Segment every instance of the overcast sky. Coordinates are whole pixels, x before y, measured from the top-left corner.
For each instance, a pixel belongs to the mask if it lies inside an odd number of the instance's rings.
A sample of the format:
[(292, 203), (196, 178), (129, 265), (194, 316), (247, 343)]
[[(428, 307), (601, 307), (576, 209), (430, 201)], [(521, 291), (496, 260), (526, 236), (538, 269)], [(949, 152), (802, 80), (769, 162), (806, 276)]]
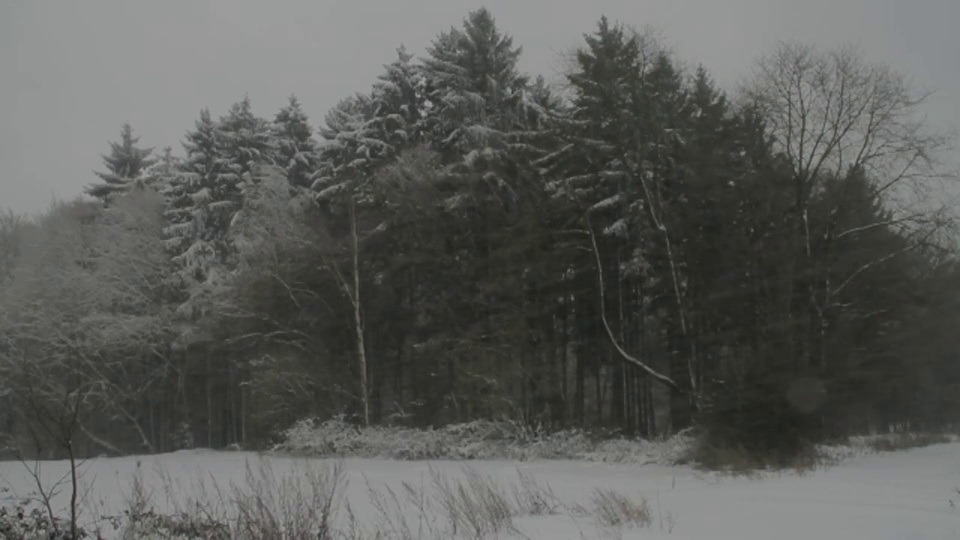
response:
[(263, 1), (241, 0), (0, 0), (0, 205), (22, 212), (40, 211), (54, 198), (72, 198), (95, 179), (92, 170), (101, 168), (100, 156), (119, 135), (121, 123), (129, 121), (147, 146), (172, 145), (178, 154), (183, 135), (206, 105), (216, 117), (248, 93), (258, 114), (270, 118), (292, 92), (298, 95), (315, 126), (337, 100), (355, 91), (366, 91), (401, 43), (418, 55), (438, 32), (460, 23), (468, 11), (485, 5), (492, 11), (500, 27), (524, 47), (523, 70), (553, 78), (558, 74), (557, 54), (578, 44), (583, 33), (592, 31), (600, 14), (632, 25), (657, 27), (687, 62), (705, 64), (728, 89), (744, 75), (758, 54), (779, 39), (801, 39), (829, 46), (849, 41), (860, 45), (871, 59), (887, 61), (938, 92), (930, 107), (931, 118), (942, 128), (960, 126), (960, 0), (597, 0), (593, 1), (491, 0), (482, 3), (451, 0), (281, 0)]

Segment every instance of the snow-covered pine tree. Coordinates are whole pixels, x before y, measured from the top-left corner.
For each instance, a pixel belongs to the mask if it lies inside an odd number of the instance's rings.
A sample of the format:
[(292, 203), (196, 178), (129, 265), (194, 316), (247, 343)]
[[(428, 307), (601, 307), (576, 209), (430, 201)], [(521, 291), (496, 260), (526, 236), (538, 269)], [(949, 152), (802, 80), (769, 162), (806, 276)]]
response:
[(424, 102), (423, 89), (424, 80), (419, 67), (413, 61), (413, 55), (409, 54), (404, 46), (397, 48), (397, 60), (383, 67), (385, 71), (379, 77), (373, 88), (372, 99), (374, 108), (373, 115), (369, 122), (381, 139), (390, 144), (390, 153), (395, 156), (402, 147), (415, 144), (419, 141)]
[(144, 183), (150, 186), (161, 192), (165, 190), (166, 186), (170, 184), (173, 178), (181, 173), (182, 160), (177, 156), (173, 154), (172, 147), (168, 146), (163, 148), (163, 154), (157, 159), (155, 163), (146, 169), (144, 173)]
[(312, 188), (320, 199), (328, 199), (341, 192), (348, 180), (364, 176), (389, 150), (389, 144), (378, 138), (374, 126), (370, 124), (375, 108), (373, 101), (368, 95), (358, 93), (342, 100), (326, 114), (324, 121), (325, 125), (320, 128), (320, 132), (325, 141), (320, 150), (321, 164)]
[(121, 130), (121, 142), (110, 142), (111, 151), (109, 155), (102, 156), (107, 172), (94, 172), (103, 182), (87, 185), (86, 193), (107, 203), (113, 194), (127, 190), (133, 183), (142, 180), (143, 171), (155, 163), (150, 157), (153, 148), (141, 148), (137, 146), (140, 138), (133, 135), (133, 130), (129, 123), (124, 123)]
[(232, 105), (227, 114), (221, 118), (218, 126), (219, 164), (222, 182), (233, 184), (238, 192), (242, 192), (244, 185), (256, 182), (256, 170), (258, 165), (270, 165), (274, 164), (275, 147), (272, 139), (271, 126), (269, 122), (253, 114), (249, 97), (245, 96), (243, 100)]
[(442, 33), (435, 39), (422, 62), (425, 91), (423, 131), (431, 146), (439, 152), (448, 172), (482, 182), (486, 192), (496, 191), (495, 198), (510, 208), (528, 193), (537, 192), (535, 174), (528, 174), (529, 165), (554, 144), (545, 140), (549, 121), (562, 104), (542, 79), (533, 84), (517, 67), (522, 48), (514, 46), (512, 38), (500, 31), (489, 11), (481, 9), (469, 14), (461, 28)]
[[(177, 223), (183, 223), (192, 221), (192, 210), (183, 171), (184, 164), (182, 159), (174, 155), (171, 147), (167, 146), (163, 150), (163, 155), (145, 173), (149, 184), (162, 195), (165, 201), (164, 217), (165, 229), (170, 225)], [(178, 243), (180, 239), (168, 239), (172, 245)]]
[(325, 126), (319, 130), (326, 142), (321, 149), (321, 166), (313, 186), (322, 198), (332, 195), (343, 187), (343, 182), (365, 176), (377, 166), (396, 157), (403, 148), (417, 144), (421, 139), (424, 99), (423, 95), (424, 81), (419, 66), (413, 62), (413, 56), (402, 46), (397, 49), (397, 60), (385, 66), (370, 94), (357, 94), (339, 102), (325, 117)]
[(313, 173), (317, 170), (319, 160), (317, 143), (313, 138), (313, 132), (308, 119), (296, 97), (291, 95), (287, 106), (283, 107), (277, 114), (272, 127), (276, 150), (276, 164), (283, 168), (290, 183), (295, 186), (302, 187), (311, 187)]
[(230, 221), (240, 205), (240, 192), (233, 181), (221, 173), (220, 132), (207, 109), (203, 109), (193, 131), (188, 132), (183, 143), (186, 157), (181, 164), (179, 174), (172, 178), (163, 191), (167, 202), (165, 235), (167, 248), (180, 268), (179, 275), (181, 284), (190, 298), (195, 295), (197, 286), (205, 282), (225, 260), (228, 252), (226, 234)]
[(507, 148), (507, 133), (517, 125), (520, 108), (529, 79), (519, 72), (517, 65), (521, 52), (521, 47), (514, 47), (512, 37), (501, 33), (489, 11), (481, 9), (469, 14), (460, 29), (453, 28), (439, 35), (428, 49), (428, 56), (423, 59), (423, 70), (426, 80), (427, 111), (425, 124), (435, 147), (442, 152), (448, 161), (479, 148)]
[[(640, 115), (638, 98), (641, 85), (640, 42), (622, 26), (601, 18), (596, 33), (585, 36), (585, 44), (576, 53), (576, 66), (567, 76), (573, 95), (570, 109), (561, 121), (562, 143), (556, 151), (542, 158), (537, 164), (549, 178), (548, 189), (554, 196), (575, 200), (586, 205), (597, 205), (596, 210), (614, 208), (624, 201), (622, 191), (626, 177), (624, 157), (635, 163), (643, 159), (635, 153), (640, 150), (638, 135), (645, 126), (639, 125)], [(631, 149), (632, 156), (621, 155), (624, 149)]]

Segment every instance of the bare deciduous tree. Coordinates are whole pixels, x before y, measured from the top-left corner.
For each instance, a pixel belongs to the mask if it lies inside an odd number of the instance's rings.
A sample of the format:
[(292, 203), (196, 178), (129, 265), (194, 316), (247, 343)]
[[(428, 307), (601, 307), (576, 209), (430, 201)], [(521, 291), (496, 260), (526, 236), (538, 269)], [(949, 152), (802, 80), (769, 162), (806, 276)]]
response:
[(858, 49), (848, 46), (831, 51), (822, 51), (813, 46), (793, 43), (781, 43), (774, 50), (760, 58), (755, 72), (745, 88), (748, 101), (757, 107), (767, 121), (776, 146), (789, 158), (795, 176), (797, 204), (802, 207), (823, 179), (843, 174), (852, 169), (861, 169), (877, 182), (877, 196), (908, 180), (922, 181), (937, 176), (935, 167), (937, 154), (946, 148), (949, 138), (930, 130), (923, 115), (923, 107), (932, 93), (915, 89), (906, 77), (885, 64), (869, 62)]
[[(950, 138), (931, 130), (922, 112), (931, 92), (915, 89), (908, 79), (886, 64), (869, 62), (857, 48), (848, 45), (828, 52), (807, 44), (781, 43), (759, 59), (755, 71), (744, 87), (746, 101), (764, 117), (775, 148), (786, 158), (792, 171), (793, 195), (793, 248), (799, 257), (794, 273), (807, 279), (806, 303), (810, 319), (806, 331), (822, 337), (826, 313), (831, 307), (831, 296), (861, 274), (857, 272), (838, 286), (826, 282), (828, 253), (838, 238), (878, 227), (898, 226), (911, 228), (920, 241), (911, 243), (909, 249), (923, 245), (946, 224), (943, 204), (932, 204), (929, 188), (948, 176), (939, 172), (937, 156), (950, 144)], [(825, 224), (813, 224), (809, 207), (827, 184), (851, 174), (861, 174), (869, 181), (872, 198), (892, 212), (893, 218), (843, 231), (835, 230), (835, 217), (847, 201), (835, 196)], [(808, 365), (819, 353), (800, 339), (802, 365)], [(904, 252), (900, 249), (862, 268), (864, 272)], [(911, 194), (916, 200), (906, 203)]]

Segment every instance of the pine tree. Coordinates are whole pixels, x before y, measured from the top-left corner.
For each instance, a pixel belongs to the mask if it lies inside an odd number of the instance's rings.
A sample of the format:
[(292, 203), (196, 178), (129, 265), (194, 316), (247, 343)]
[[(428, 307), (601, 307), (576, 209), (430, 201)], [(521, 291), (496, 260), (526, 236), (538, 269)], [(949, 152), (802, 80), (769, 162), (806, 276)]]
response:
[(275, 146), (274, 146), (269, 122), (253, 114), (249, 97), (245, 96), (243, 100), (232, 105), (228, 113), (220, 119), (218, 126), (218, 138), (220, 159), (218, 163), (224, 182), (232, 183), (237, 191), (242, 191), (244, 184), (256, 181), (255, 169), (260, 165), (270, 165), (274, 163)]
[(405, 146), (413, 145), (419, 142), (424, 103), (423, 92), (424, 82), (420, 67), (413, 62), (413, 56), (407, 52), (404, 46), (397, 48), (397, 60), (385, 66), (385, 72), (380, 75), (373, 88), (371, 96), (373, 108), (370, 126), (379, 137), (390, 145), (390, 156), (395, 156)]
[(396, 158), (403, 149), (418, 144), (423, 126), (424, 102), (423, 94), (424, 82), (420, 67), (413, 63), (413, 58), (402, 45), (397, 51), (397, 60), (385, 66), (370, 94), (357, 94), (341, 101), (325, 116), (325, 126), (319, 131), (327, 142), (321, 150), (321, 166), (313, 189), (319, 191), (335, 192), (345, 179), (362, 177), (373, 171), (376, 167)]
[(312, 187), (323, 198), (342, 191), (346, 182), (367, 175), (391, 150), (390, 145), (382, 140), (371, 121), (374, 117), (375, 106), (371, 98), (363, 94), (357, 94), (339, 102), (325, 117), (325, 125), (319, 130), (326, 142), (320, 150), (321, 164)]
[(312, 177), (318, 166), (318, 149), (308, 119), (296, 97), (291, 95), (289, 99), (289, 104), (278, 112), (273, 123), (273, 135), (276, 147), (276, 163), (283, 168), (290, 183), (300, 187), (309, 187), (312, 182)]
[(154, 164), (156, 160), (150, 159), (152, 148), (141, 148), (136, 146), (139, 141), (139, 137), (134, 137), (132, 128), (129, 123), (124, 123), (121, 130), (121, 142), (110, 142), (111, 154), (102, 156), (108, 172), (98, 172), (94, 173), (104, 182), (90, 185), (86, 188), (86, 193), (107, 203), (113, 194), (127, 190), (133, 183), (141, 179), (144, 170)]
[(239, 209), (240, 195), (238, 188), (230, 178), (221, 173), (220, 132), (207, 109), (203, 109), (193, 131), (188, 132), (183, 144), (186, 156), (181, 165), (181, 172), (166, 187), (164, 191), (167, 201), (165, 236), (167, 247), (180, 267), (180, 274), (184, 287), (189, 289), (206, 281), (215, 267), (225, 261), (228, 248), (226, 238), (227, 229), (234, 213)]
[(182, 160), (173, 154), (172, 147), (168, 146), (163, 148), (163, 154), (157, 159), (155, 163), (146, 169), (144, 173), (145, 183), (155, 188), (159, 191), (163, 191), (176, 175), (180, 174), (182, 164)]
[(428, 56), (422, 60), (426, 83), (427, 115), (425, 124), (433, 144), (449, 159), (464, 155), (474, 149), (507, 146), (507, 133), (515, 127), (528, 80), (518, 69), (517, 64), (522, 48), (513, 46), (512, 37), (501, 33), (489, 11), (481, 9), (469, 14), (460, 29), (453, 28), (437, 37), (428, 50)]

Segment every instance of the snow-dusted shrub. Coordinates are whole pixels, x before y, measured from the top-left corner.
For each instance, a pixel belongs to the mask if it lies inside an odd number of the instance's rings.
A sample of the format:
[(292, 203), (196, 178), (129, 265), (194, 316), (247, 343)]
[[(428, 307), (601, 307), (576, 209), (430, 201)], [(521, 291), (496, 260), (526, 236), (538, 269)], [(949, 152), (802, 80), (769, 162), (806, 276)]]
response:
[[(0, 538), (31, 540), (68, 540), (71, 536), (71, 529), (69, 520), (56, 517), (51, 518), (49, 513), (37, 506), (32, 507), (28, 504), (21, 503), (11, 506), (0, 506)], [(77, 532), (81, 538), (90, 536), (90, 534), (81, 528)]]
[(511, 421), (492, 421), (480, 420), (433, 429), (414, 429), (379, 426), (360, 428), (338, 417), (323, 422), (311, 419), (298, 422), (284, 433), (282, 442), (273, 448), (276, 452), (310, 456), (369, 457), (410, 460), (450, 459), (454, 460), (493, 459), (527, 460), (544, 459), (568, 459), (604, 462), (638, 463), (674, 463), (683, 460), (695, 437), (688, 431), (665, 441), (631, 439), (620, 436), (597, 436), (583, 430), (573, 429), (553, 432)]
[(125, 524), (122, 528), (121, 538), (130, 540), (148, 538), (172, 538), (183, 539), (226, 540), (232, 538), (230, 528), (226, 523), (205, 515), (201, 511), (194, 514), (188, 513), (181, 513), (166, 515), (150, 510), (136, 515), (127, 515)]
[(817, 445), (816, 452), (823, 462), (833, 464), (849, 459), (881, 452), (890, 452), (944, 443), (954, 442), (958, 440), (958, 436), (939, 433), (891, 433), (885, 434), (851, 436), (838, 443)]
[(904, 450), (951, 442), (952, 438), (946, 435), (941, 434), (921, 433), (898, 433), (886, 436), (876, 437), (868, 443), (873, 450), (877, 452), (891, 452), (900, 450)]

